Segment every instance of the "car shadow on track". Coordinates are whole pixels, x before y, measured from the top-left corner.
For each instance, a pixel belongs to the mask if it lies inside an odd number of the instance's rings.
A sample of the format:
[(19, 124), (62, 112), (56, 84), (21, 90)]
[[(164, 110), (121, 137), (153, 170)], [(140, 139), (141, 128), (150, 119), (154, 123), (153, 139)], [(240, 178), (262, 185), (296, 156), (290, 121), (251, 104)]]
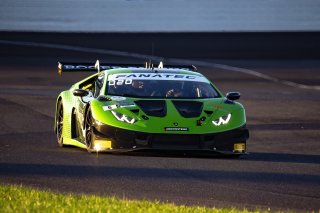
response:
[(255, 161), (275, 162), (279, 162), (298, 163), (303, 163), (316, 164), (320, 164), (320, 155), (297, 154), (281, 153), (266, 153), (255, 152), (251, 153), (242, 160)]
[(243, 155), (228, 155), (209, 153), (195, 153), (175, 152), (134, 152), (130, 153), (113, 153), (119, 156), (119, 154), (124, 155), (130, 155), (148, 157), (177, 157), (179, 158), (183, 157), (188, 158), (206, 158), (229, 159), (234, 159), (248, 161), (253, 161), (276, 162), (299, 163), (320, 164), (320, 155), (295, 154), (281, 153), (264, 153), (256, 152), (250, 153)]
[[(251, 161), (274, 162), (297, 163), (320, 164), (320, 155), (299, 154), (283, 153), (254, 152), (251, 152), (247, 154), (241, 155), (226, 155), (217, 153), (207, 152), (198, 152), (196, 153), (192, 151), (176, 151), (160, 150), (162, 151), (156, 150), (147, 150), (149, 151), (142, 150), (137, 151), (127, 152), (100, 153), (98, 154), (101, 155), (127, 156), (148, 157), (159, 157), (182, 158), (196, 158), (219, 159), (231, 159), (245, 161)], [(68, 150), (79, 150), (77, 147), (68, 146)], [(94, 155), (96, 153), (90, 153)]]

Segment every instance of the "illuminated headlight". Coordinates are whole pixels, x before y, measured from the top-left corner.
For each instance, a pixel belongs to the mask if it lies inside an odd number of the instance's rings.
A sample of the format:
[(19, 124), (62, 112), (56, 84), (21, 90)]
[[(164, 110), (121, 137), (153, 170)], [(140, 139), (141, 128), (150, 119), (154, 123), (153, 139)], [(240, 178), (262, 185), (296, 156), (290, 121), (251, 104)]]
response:
[(111, 111), (113, 115), (114, 115), (117, 120), (122, 121), (127, 123), (132, 124), (136, 121), (135, 119), (130, 117), (114, 111)]
[(228, 114), (228, 115), (220, 117), (220, 118), (213, 121), (211, 122), (216, 126), (218, 126), (226, 124), (230, 121), (231, 117), (231, 114)]
[(101, 145), (97, 143), (98, 144), (95, 144), (94, 148), (98, 153), (101, 149)]

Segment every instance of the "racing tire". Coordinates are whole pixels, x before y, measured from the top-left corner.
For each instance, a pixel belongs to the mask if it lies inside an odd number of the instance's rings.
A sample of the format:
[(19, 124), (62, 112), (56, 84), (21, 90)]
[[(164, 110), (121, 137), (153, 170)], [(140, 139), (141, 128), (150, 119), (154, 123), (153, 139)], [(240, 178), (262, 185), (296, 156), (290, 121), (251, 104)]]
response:
[(95, 136), (93, 130), (93, 120), (91, 111), (89, 106), (89, 110), (88, 108), (85, 118), (85, 141), (88, 152), (92, 153), (94, 149), (93, 144), (93, 140)]
[(58, 103), (56, 117), (56, 132), (58, 145), (61, 147), (63, 147), (63, 116), (64, 118), (63, 113), (63, 106), (60, 100)]

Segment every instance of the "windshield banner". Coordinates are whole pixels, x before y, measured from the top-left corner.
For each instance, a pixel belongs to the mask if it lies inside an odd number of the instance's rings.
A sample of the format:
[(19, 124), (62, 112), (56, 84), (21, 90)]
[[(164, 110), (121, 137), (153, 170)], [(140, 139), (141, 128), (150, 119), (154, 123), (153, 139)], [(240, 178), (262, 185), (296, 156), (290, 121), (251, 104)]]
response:
[(208, 82), (208, 81), (205, 77), (196, 75), (181, 74), (171, 73), (122, 73), (120, 74), (113, 74), (109, 76), (108, 80), (111, 81), (116, 81), (121, 80), (125, 81), (138, 80), (164, 80), (183, 81), (189, 81), (204, 82)]

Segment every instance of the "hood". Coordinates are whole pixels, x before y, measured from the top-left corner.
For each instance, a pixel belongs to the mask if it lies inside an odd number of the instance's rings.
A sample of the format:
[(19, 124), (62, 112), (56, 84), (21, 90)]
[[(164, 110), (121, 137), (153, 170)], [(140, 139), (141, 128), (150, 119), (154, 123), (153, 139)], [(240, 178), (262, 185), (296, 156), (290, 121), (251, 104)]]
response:
[[(224, 98), (204, 99), (194, 100), (196, 99), (189, 100), (185, 99), (181, 100), (177, 99), (149, 99), (122, 97), (116, 96), (118, 97), (109, 97), (113, 101), (102, 102), (94, 101), (96, 107), (98, 114), (93, 117), (103, 123), (117, 127), (136, 131), (160, 133), (178, 133), (183, 131), (187, 131), (191, 134), (205, 133), (210, 132), (217, 132), (238, 127), (244, 124), (245, 120), (244, 115), (244, 111), (242, 105), (237, 103), (226, 103)], [(213, 121), (215, 121), (221, 117), (226, 116), (231, 113), (232, 117), (227, 124), (219, 126), (213, 124)]]

